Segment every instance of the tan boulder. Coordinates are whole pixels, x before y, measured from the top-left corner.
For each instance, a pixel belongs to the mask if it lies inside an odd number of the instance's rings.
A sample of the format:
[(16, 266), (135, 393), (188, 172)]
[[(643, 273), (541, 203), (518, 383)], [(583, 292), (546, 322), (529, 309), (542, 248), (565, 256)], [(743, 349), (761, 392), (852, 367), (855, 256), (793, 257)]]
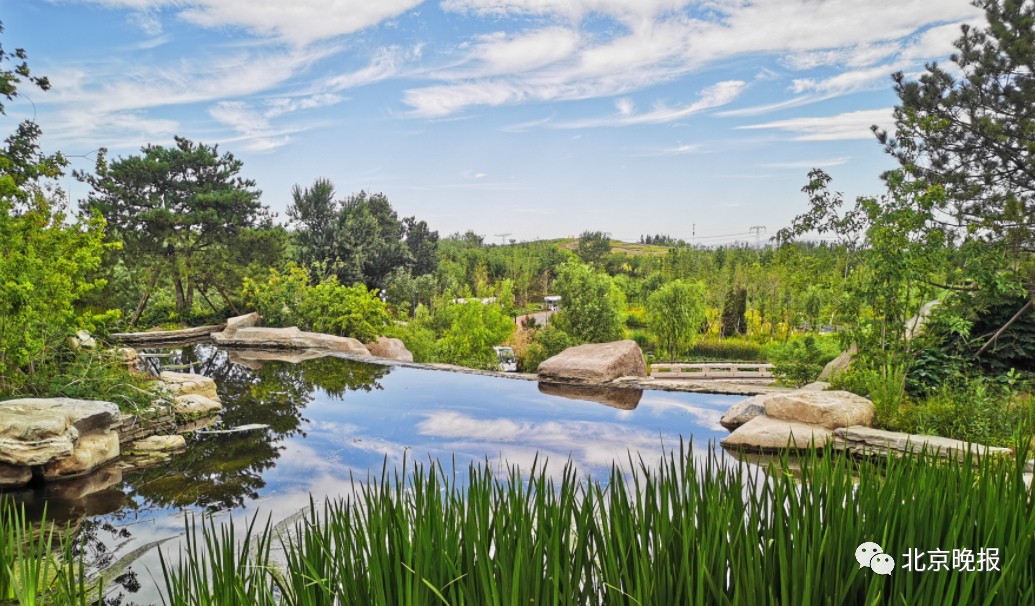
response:
[(184, 395), (197, 394), (216, 401), (219, 401), (214, 380), (210, 378), (195, 374), (165, 371), (160, 374), (159, 379), (169, 391), (176, 395)]
[(844, 391), (824, 391), (798, 390), (789, 393), (771, 394), (764, 398), (764, 404), (768, 416), (777, 419), (820, 425), (832, 430), (841, 427), (856, 425), (869, 425), (872, 421), (875, 412), (873, 403), (866, 398)]
[(846, 448), (855, 454), (883, 456), (887, 454), (899, 455), (911, 452), (918, 453), (924, 451), (928, 454), (941, 456), (943, 458), (954, 458), (963, 461), (968, 451), (972, 451), (975, 463), (986, 455), (1013, 457), (1013, 451), (1007, 448), (986, 446), (943, 437), (910, 434), (881, 430), (863, 426), (851, 426), (846, 428), (836, 428), (832, 434), (838, 438), (837, 444), (842, 448)]
[(253, 312), (245, 315), (229, 318), (226, 322), (226, 326), (221, 334), (230, 337), (236, 334), (239, 329), (256, 327), (262, 319), (258, 314)]
[(720, 419), (720, 424), (728, 430), (732, 431), (743, 425), (755, 417), (766, 414), (766, 409), (764, 403), (765, 395), (758, 395), (746, 399), (733, 404)]
[(413, 356), (400, 339), (378, 336), (375, 342), (364, 344), (371, 355), (376, 357), (407, 362), (413, 362)]
[(132, 452), (148, 453), (163, 452), (174, 452), (181, 451), (186, 449), (186, 441), (182, 435), (166, 435), (160, 436), (156, 435), (132, 443), (129, 449)]
[(852, 344), (847, 351), (844, 352), (825, 366), (819, 377), (819, 381), (828, 381), (838, 374), (845, 371), (850, 365), (854, 357), (858, 352), (858, 348), (856, 344)]
[(546, 382), (564, 382), (569, 381), (591, 383), (602, 383), (629, 376), (648, 377), (648, 369), (639, 346), (632, 339), (608, 343), (588, 344), (568, 348), (559, 354), (542, 362), (538, 369), (539, 380)]
[(42, 475), (47, 481), (79, 476), (88, 473), (101, 466), (118, 458), (120, 453), (119, 436), (116, 431), (100, 435), (92, 435), (80, 438), (71, 456), (48, 463), (42, 467)]
[(32, 416), (37, 413), (52, 412), (63, 416), (69, 425), (75, 427), (80, 436), (106, 433), (120, 423), (120, 414), (117, 406), (110, 402), (57, 397), (59, 398), (25, 398), (0, 402), (0, 414), (6, 411)]
[(175, 414), (186, 416), (208, 416), (222, 410), (222, 406), (219, 402), (198, 394), (189, 394), (176, 396), (172, 407)]
[(821, 426), (775, 419), (765, 416), (758, 416), (740, 426), (721, 442), (722, 447), (732, 450), (744, 449), (764, 452), (782, 450), (788, 448), (805, 449), (814, 444), (817, 447), (824, 447), (834, 436), (829, 429)]
[(626, 410), (633, 410), (637, 407), (642, 397), (642, 390), (630, 388), (587, 385), (575, 385), (544, 383), (540, 382), (537, 387), (542, 394), (577, 400), (591, 401), (615, 408)]
[(22, 486), (28, 483), (32, 477), (32, 469), (29, 467), (17, 466), (4, 463), (0, 463), (0, 488)]

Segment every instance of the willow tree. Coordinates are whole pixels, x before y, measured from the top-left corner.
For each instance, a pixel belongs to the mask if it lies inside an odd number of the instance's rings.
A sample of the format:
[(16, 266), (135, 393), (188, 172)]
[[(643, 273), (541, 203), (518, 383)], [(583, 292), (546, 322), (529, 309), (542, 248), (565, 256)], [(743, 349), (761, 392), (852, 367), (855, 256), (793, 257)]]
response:
[(705, 283), (677, 280), (666, 284), (651, 294), (647, 301), (647, 321), (648, 329), (660, 346), (669, 354), (670, 360), (674, 362), (677, 355), (686, 351), (693, 345), (699, 335), (706, 316), (705, 291)]
[(243, 163), (229, 153), (220, 154), (218, 148), (176, 137), (174, 146), (146, 145), (140, 154), (109, 162), (103, 149), (97, 158), (95, 174), (76, 172), (77, 178), (93, 187), (85, 206), (104, 217), (113, 236), (123, 242), (125, 258), (145, 263), (150, 274), (150, 282), (131, 321), (135, 322), (159, 276), (165, 272), (175, 289), (177, 314), (181, 319), (191, 307), (196, 285), (213, 284), (229, 306), (233, 307), (225, 289), (218, 282), (209, 263), (217, 249), (230, 246), (247, 230), (271, 227), (271, 214), (260, 202), (261, 192), (255, 189), (255, 182), (240, 176)]

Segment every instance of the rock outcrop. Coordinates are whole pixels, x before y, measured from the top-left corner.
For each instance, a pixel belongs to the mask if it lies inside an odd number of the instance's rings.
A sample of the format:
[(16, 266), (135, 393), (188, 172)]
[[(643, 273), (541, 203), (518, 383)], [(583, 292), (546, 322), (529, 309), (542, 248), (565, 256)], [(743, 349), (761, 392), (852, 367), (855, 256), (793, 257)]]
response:
[(538, 369), (539, 380), (546, 382), (567, 382), (602, 383), (629, 376), (647, 377), (648, 371), (642, 352), (636, 342), (631, 340), (624, 340), (610, 343), (590, 344), (571, 347), (541, 363)]
[(213, 379), (196, 374), (165, 371), (160, 374), (159, 379), (169, 391), (178, 396), (196, 394), (219, 402), (219, 398), (217, 394), (216, 385)]
[(602, 386), (541, 383), (537, 384), (539, 391), (543, 394), (577, 400), (591, 401), (615, 408), (626, 410), (634, 410), (638, 405), (642, 396), (642, 390), (629, 388)]
[(364, 344), (371, 356), (400, 361), (413, 362), (413, 356), (400, 339), (379, 336), (374, 342)]
[(788, 448), (805, 449), (814, 444), (817, 447), (823, 447), (834, 437), (831, 431), (822, 426), (781, 420), (765, 416), (757, 416), (744, 424), (720, 442), (723, 447), (732, 450), (744, 449), (749, 451), (770, 452), (782, 450)]
[(763, 398), (767, 416), (775, 419), (819, 425), (831, 430), (854, 425), (869, 425), (872, 421), (875, 412), (873, 403), (866, 398), (844, 391), (823, 391), (800, 390), (784, 394), (773, 394)]
[(226, 331), (212, 334), (212, 338), (217, 344), (232, 347), (271, 348), (310, 349), (320, 349), (369, 356), (370, 352), (357, 340), (353, 338), (301, 331), (297, 327), (283, 328), (246, 327), (237, 329), (227, 336)]
[(760, 395), (751, 397), (736, 403), (727, 410), (720, 420), (720, 424), (728, 430), (733, 431), (756, 417), (761, 416), (766, 414), (766, 409), (764, 403), (765, 395)]
[(110, 402), (90, 401), (67, 398), (30, 398), (0, 402), (0, 485), (18, 485), (28, 482), (37, 467), (46, 479), (60, 479), (85, 474), (119, 457), (118, 433), (110, 430), (121, 422), (118, 408)]

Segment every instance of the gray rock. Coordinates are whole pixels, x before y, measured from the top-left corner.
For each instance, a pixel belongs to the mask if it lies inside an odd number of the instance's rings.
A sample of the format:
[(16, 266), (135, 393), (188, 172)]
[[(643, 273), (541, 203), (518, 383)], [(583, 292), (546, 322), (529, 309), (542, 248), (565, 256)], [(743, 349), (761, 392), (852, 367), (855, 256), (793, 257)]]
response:
[(159, 379), (169, 391), (176, 395), (186, 395), (197, 394), (216, 401), (219, 401), (214, 380), (210, 378), (195, 374), (165, 371), (160, 374)]
[(77, 348), (80, 347), (90, 349), (96, 348), (96, 341), (88, 331), (84, 330), (78, 330), (74, 339)]
[(832, 386), (829, 382), (817, 381), (812, 383), (807, 384), (802, 387), (801, 390), (812, 391), (823, 391), (828, 389)]
[(564, 382), (569, 381), (591, 383), (603, 383), (623, 377), (633, 376), (648, 377), (648, 369), (639, 346), (632, 339), (608, 343), (588, 344), (568, 348), (559, 354), (542, 362), (538, 369), (539, 380), (546, 382)]
[(84, 475), (118, 458), (120, 454), (119, 436), (117, 432), (111, 432), (107, 434), (86, 436), (79, 439), (71, 456), (50, 462), (42, 466), (42, 474), (45, 480), (57, 480)]
[(357, 340), (353, 338), (301, 331), (297, 327), (281, 328), (269, 328), (250, 327), (237, 329), (231, 336), (224, 332), (212, 334), (212, 339), (218, 344), (226, 346), (242, 346), (256, 348), (322, 349), (368, 356), (370, 352)]
[(741, 401), (736, 403), (730, 407), (720, 420), (720, 424), (728, 430), (733, 431), (757, 416), (766, 415), (766, 409), (764, 403), (765, 395), (759, 395)]
[(841, 427), (856, 425), (870, 425), (874, 415), (874, 404), (866, 398), (844, 391), (815, 391), (799, 390), (790, 393), (769, 395), (764, 398), (764, 404), (768, 416), (777, 419), (820, 425), (832, 430)]
[(848, 350), (842, 353), (836, 358), (827, 364), (824, 368), (819, 377), (819, 381), (828, 381), (838, 374), (845, 371), (850, 365), (854, 357), (858, 352), (858, 348), (856, 344), (852, 344)]
[(757, 416), (738, 428), (720, 442), (723, 447), (732, 450), (742, 449), (764, 452), (780, 451), (789, 447), (803, 450), (813, 444), (817, 447), (824, 447), (832, 438), (832, 431), (822, 426), (779, 420), (764, 416)]
[(27, 398), (11, 400), (0, 402), (0, 415), (7, 411), (17, 411), (31, 415), (35, 411), (41, 412), (50, 411), (63, 415), (69, 424), (76, 428), (80, 436), (108, 433), (111, 428), (117, 427), (120, 421), (120, 414), (117, 406), (111, 402), (88, 400), (83, 400), (59, 397), (60, 398)]
[(912, 452), (919, 453), (926, 450), (928, 454), (940, 456), (944, 458), (956, 458), (962, 462), (969, 448), (977, 462), (981, 457), (989, 455), (1013, 457), (1013, 453), (1009, 448), (992, 447), (941, 437), (910, 434), (880, 430), (862, 426), (851, 426), (835, 429), (833, 433), (837, 439), (836, 444), (856, 454), (869, 456), (900, 455)]
[(922, 334), (925, 325), (933, 310), (933, 308), (941, 304), (941, 300), (932, 300), (920, 308), (917, 315), (906, 321), (906, 329), (905, 336), (907, 340), (911, 340), (917, 336)]
[(374, 342), (364, 344), (372, 356), (389, 359), (408, 362), (413, 362), (413, 356), (400, 339), (379, 336)]

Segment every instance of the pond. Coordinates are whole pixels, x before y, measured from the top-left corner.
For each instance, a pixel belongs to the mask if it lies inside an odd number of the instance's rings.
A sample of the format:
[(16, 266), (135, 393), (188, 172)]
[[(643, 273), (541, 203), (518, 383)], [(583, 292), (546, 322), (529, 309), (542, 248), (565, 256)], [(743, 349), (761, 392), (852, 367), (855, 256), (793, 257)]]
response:
[[(655, 462), (664, 451), (692, 438), (698, 452), (727, 435), (718, 421), (728, 407), (743, 397), (654, 391), (581, 389), (475, 375), (386, 366), (327, 357), (298, 362), (272, 361), (203, 344), (149, 352), (163, 356), (143, 358), (153, 372), (166, 368), (215, 378), (223, 405), (222, 423), (229, 427), (258, 423), (270, 426), (264, 431), (190, 439), (189, 451), (157, 466), (75, 483), (24, 490), (11, 494), (37, 518), (46, 504), (49, 518), (82, 521), (89, 541), (89, 560), (103, 567), (146, 544), (182, 534), (186, 512), (208, 511), (219, 518), (240, 520), (255, 513), (281, 520), (316, 500), (348, 494), (352, 483), (400, 466), (405, 461), (436, 459), (463, 472), (471, 461), (531, 467), (537, 457), (559, 471), (570, 458), (581, 474), (605, 475), (614, 462), (628, 464), (629, 455)], [(114, 584), (112, 596), (123, 593), (123, 602), (149, 603), (157, 598), (151, 576), (161, 577), (157, 550), (151, 550)], [(162, 549), (175, 549), (175, 540)]]

